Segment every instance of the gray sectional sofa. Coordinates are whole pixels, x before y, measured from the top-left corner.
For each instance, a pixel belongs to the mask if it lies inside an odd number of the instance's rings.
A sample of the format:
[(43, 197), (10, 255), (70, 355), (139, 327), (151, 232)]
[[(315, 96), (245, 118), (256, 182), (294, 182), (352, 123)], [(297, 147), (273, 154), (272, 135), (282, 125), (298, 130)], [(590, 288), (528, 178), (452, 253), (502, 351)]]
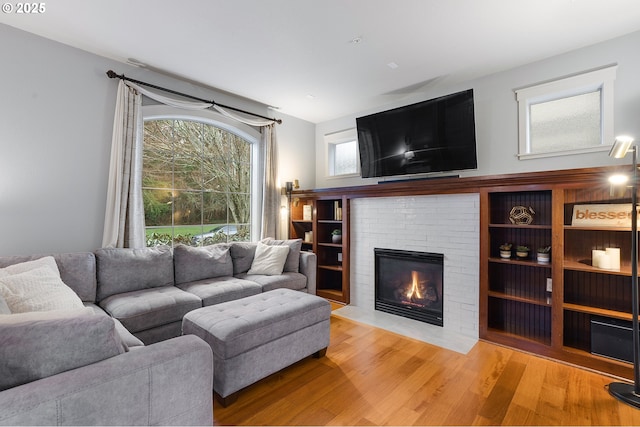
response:
[[(0, 425), (37, 424), (57, 425), (80, 424), (211, 424), (213, 367), (211, 347), (195, 336), (181, 336), (182, 317), (194, 309), (237, 299), (278, 288), (287, 288), (315, 294), (316, 257), (314, 253), (300, 251), (301, 242), (297, 240), (280, 241), (270, 240), (256, 243), (238, 242), (196, 248), (185, 246), (136, 249), (99, 249), (93, 253), (53, 254), (61, 279), (80, 299), (84, 308), (72, 311), (59, 310), (47, 312), (0, 315)], [(255, 250), (262, 244), (288, 247), (282, 274), (260, 274), (254, 263)], [(40, 256), (0, 257), (0, 269), (44, 257)]]

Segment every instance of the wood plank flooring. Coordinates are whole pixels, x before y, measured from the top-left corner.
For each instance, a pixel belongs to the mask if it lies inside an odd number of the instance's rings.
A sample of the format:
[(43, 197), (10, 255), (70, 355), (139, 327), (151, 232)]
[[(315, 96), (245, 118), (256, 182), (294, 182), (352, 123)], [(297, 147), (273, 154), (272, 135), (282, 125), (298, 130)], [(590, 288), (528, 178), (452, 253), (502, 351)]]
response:
[(617, 401), (606, 391), (606, 385), (615, 380), (607, 376), (481, 341), (466, 355), (461, 354), (332, 315), (331, 322), (331, 342), (326, 356), (320, 359), (308, 358), (243, 390), (235, 403), (225, 408), (214, 402), (214, 424), (219, 425), (270, 425), (274, 426), (371, 425), (640, 425), (640, 411)]

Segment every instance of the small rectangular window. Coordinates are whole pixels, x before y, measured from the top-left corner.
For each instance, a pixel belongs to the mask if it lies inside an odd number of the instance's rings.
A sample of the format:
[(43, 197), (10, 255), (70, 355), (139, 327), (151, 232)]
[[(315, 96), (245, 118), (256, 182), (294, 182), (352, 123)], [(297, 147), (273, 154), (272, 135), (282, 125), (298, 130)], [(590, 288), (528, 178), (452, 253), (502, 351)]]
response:
[(348, 130), (325, 135), (325, 139), (328, 149), (328, 172), (329, 176), (338, 176), (355, 175), (359, 173), (359, 166), (358, 147), (355, 128)]
[(613, 140), (613, 85), (616, 67), (614, 66), (521, 89), (516, 90), (519, 112), (519, 159), (555, 156), (606, 150)]

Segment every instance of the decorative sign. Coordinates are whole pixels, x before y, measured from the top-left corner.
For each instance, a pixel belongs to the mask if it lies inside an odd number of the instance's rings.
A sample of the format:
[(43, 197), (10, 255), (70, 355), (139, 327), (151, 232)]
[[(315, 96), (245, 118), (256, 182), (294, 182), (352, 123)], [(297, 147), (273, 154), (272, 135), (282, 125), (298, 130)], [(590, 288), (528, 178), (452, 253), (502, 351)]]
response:
[(311, 221), (312, 219), (312, 206), (310, 205), (303, 205), (303, 221)]
[(589, 204), (585, 205), (574, 205), (571, 226), (601, 227), (603, 226), (618, 227), (631, 227), (631, 204)]

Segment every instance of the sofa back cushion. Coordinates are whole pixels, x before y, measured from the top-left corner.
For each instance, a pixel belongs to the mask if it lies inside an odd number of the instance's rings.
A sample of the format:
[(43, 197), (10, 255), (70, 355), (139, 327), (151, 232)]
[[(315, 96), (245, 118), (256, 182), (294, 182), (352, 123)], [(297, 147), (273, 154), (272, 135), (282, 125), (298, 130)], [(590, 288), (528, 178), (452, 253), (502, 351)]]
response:
[(230, 244), (230, 252), (233, 262), (233, 274), (235, 275), (248, 272), (252, 265), (257, 246), (257, 242), (234, 242)]
[(174, 258), (175, 280), (177, 285), (200, 280), (218, 277), (231, 277), (233, 274), (233, 266), (229, 244), (222, 243), (201, 247), (192, 247), (184, 245), (177, 245), (174, 249)]
[(97, 271), (97, 298), (98, 302), (112, 295), (157, 287), (161, 287), (174, 285), (174, 271), (173, 256), (171, 248), (167, 246), (156, 246), (158, 247), (136, 249), (124, 248), (103, 248), (95, 251)]
[[(79, 252), (77, 253), (70, 253), (56, 254), (52, 255), (57, 265), (62, 281), (68, 286), (75, 291), (82, 301), (87, 302), (96, 302), (96, 266), (94, 254), (90, 252)], [(10, 256), (0, 257), (0, 268), (5, 268), (17, 264), (44, 258), (46, 255), (32, 255), (28, 256)]]
[(62, 310), (4, 315), (0, 315), (0, 387), (0, 391), (112, 357), (124, 352), (125, 348), (115, 330), (114, 320), (107, 316), (93, 314), (90, 308), (72, 310)]

